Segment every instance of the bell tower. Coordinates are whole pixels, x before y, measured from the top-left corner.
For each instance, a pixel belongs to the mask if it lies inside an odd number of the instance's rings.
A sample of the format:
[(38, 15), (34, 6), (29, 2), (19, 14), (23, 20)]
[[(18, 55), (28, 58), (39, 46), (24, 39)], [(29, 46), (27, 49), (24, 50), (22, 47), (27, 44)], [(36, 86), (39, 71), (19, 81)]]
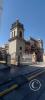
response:
[(16, 20), (16, 22), (12, 24), (10, 31), (10, 38), (13, 39), (11, 38), (15, 38), (18, 37), (16, 38), (24, 39), (24, 28), (23, 24), (20, 23), (19, 20)]
[(11, 61), (13, 58), (15, 63), (15, 61), (18, 62), (19, 55), (20, 56), (22, 56), (25, 50), (25, 46), (24, 37), (24, 28), (23, 24), (18, 21), (20, 20), (16, 20), (16, 22), (12, 24), (10, 31), (10, 35), (9, 44), (9, 53), (11, 56)]

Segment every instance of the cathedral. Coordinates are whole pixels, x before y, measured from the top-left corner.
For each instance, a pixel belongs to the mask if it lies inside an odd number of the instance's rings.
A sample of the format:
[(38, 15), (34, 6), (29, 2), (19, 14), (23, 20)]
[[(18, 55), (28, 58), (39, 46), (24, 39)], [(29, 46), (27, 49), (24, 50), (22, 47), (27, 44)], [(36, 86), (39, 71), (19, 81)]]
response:
[[(36, 61), (41, 62), (43, 61), (43, 41), (41, 40), (35, 40), (34, 38), (30, 37), (30, 40), (25, 40), (24, 37), (24, 25), (23, 24), (18, 21), (20, 20), (16, 20), (16, 22), (14, 22), (11, 26), (10, 33), (10, 37), (8, 41), (9, 41), (7, 45), (6, 44), (4, 49), (6, 50), (3, 50), (6, 51), (7, 58), (8, 60), (6, 61), (10, 63), (11, 64), (15, 64), (13, 65), (17, 64), (16, 65), (21, 62), (24, 55), (26, 56), (27, 54), (30, 58), (31, 57), (32, 62), (38, 62)], [(2, 51), (2, 52), (3, 52), (3, 51)]]

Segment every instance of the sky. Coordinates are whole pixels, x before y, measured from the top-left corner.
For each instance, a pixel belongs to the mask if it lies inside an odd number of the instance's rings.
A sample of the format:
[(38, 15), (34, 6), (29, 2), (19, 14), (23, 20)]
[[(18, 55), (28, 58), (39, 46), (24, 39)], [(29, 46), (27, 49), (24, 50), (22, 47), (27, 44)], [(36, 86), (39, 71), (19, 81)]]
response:
[(25, 39), (30, 39), (30, 36), (36, 39), (42, 39), (44, 44), (44, 50), (45, 48), (45, 0), (3, 0), (3, 9), (1, 17), (1, 19), (0, 24), (1, 22), (0, 31), (0, 45), (2, 45), (8, 41), (10, 34), (10, 32), (11, 24), (16, 21), (17, 17), (21, 23), (23, 23), (25, 31), (24, 30), (24, 35)]

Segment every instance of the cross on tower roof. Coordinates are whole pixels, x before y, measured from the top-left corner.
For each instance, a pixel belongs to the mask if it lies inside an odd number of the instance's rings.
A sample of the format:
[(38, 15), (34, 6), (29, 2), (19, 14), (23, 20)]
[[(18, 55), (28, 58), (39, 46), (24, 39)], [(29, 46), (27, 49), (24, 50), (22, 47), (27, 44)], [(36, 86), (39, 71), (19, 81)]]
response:
[(24, 31), (24, 27), (23, 24), (19, 22), (19, 19), (17, 19), (16, 22), (13, 23), (11, 27), (11, 30), (16, 27), (22, 28)]

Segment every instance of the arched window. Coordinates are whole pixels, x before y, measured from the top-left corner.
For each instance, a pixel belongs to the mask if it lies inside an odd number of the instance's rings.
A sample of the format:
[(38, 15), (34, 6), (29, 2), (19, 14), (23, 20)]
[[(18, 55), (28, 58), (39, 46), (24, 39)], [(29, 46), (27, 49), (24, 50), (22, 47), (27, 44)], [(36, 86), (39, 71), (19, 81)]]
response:
[(19, 37), (22, 38), (22, 32), (20, 31)]
[(22, 50), (22, 47), (20, 45), (20, 50)]
[(15, 30), (14, 32), (14, 38), (15, 36)]
[(12, 33), (12, 38), (13, 36), (13, 31)]

